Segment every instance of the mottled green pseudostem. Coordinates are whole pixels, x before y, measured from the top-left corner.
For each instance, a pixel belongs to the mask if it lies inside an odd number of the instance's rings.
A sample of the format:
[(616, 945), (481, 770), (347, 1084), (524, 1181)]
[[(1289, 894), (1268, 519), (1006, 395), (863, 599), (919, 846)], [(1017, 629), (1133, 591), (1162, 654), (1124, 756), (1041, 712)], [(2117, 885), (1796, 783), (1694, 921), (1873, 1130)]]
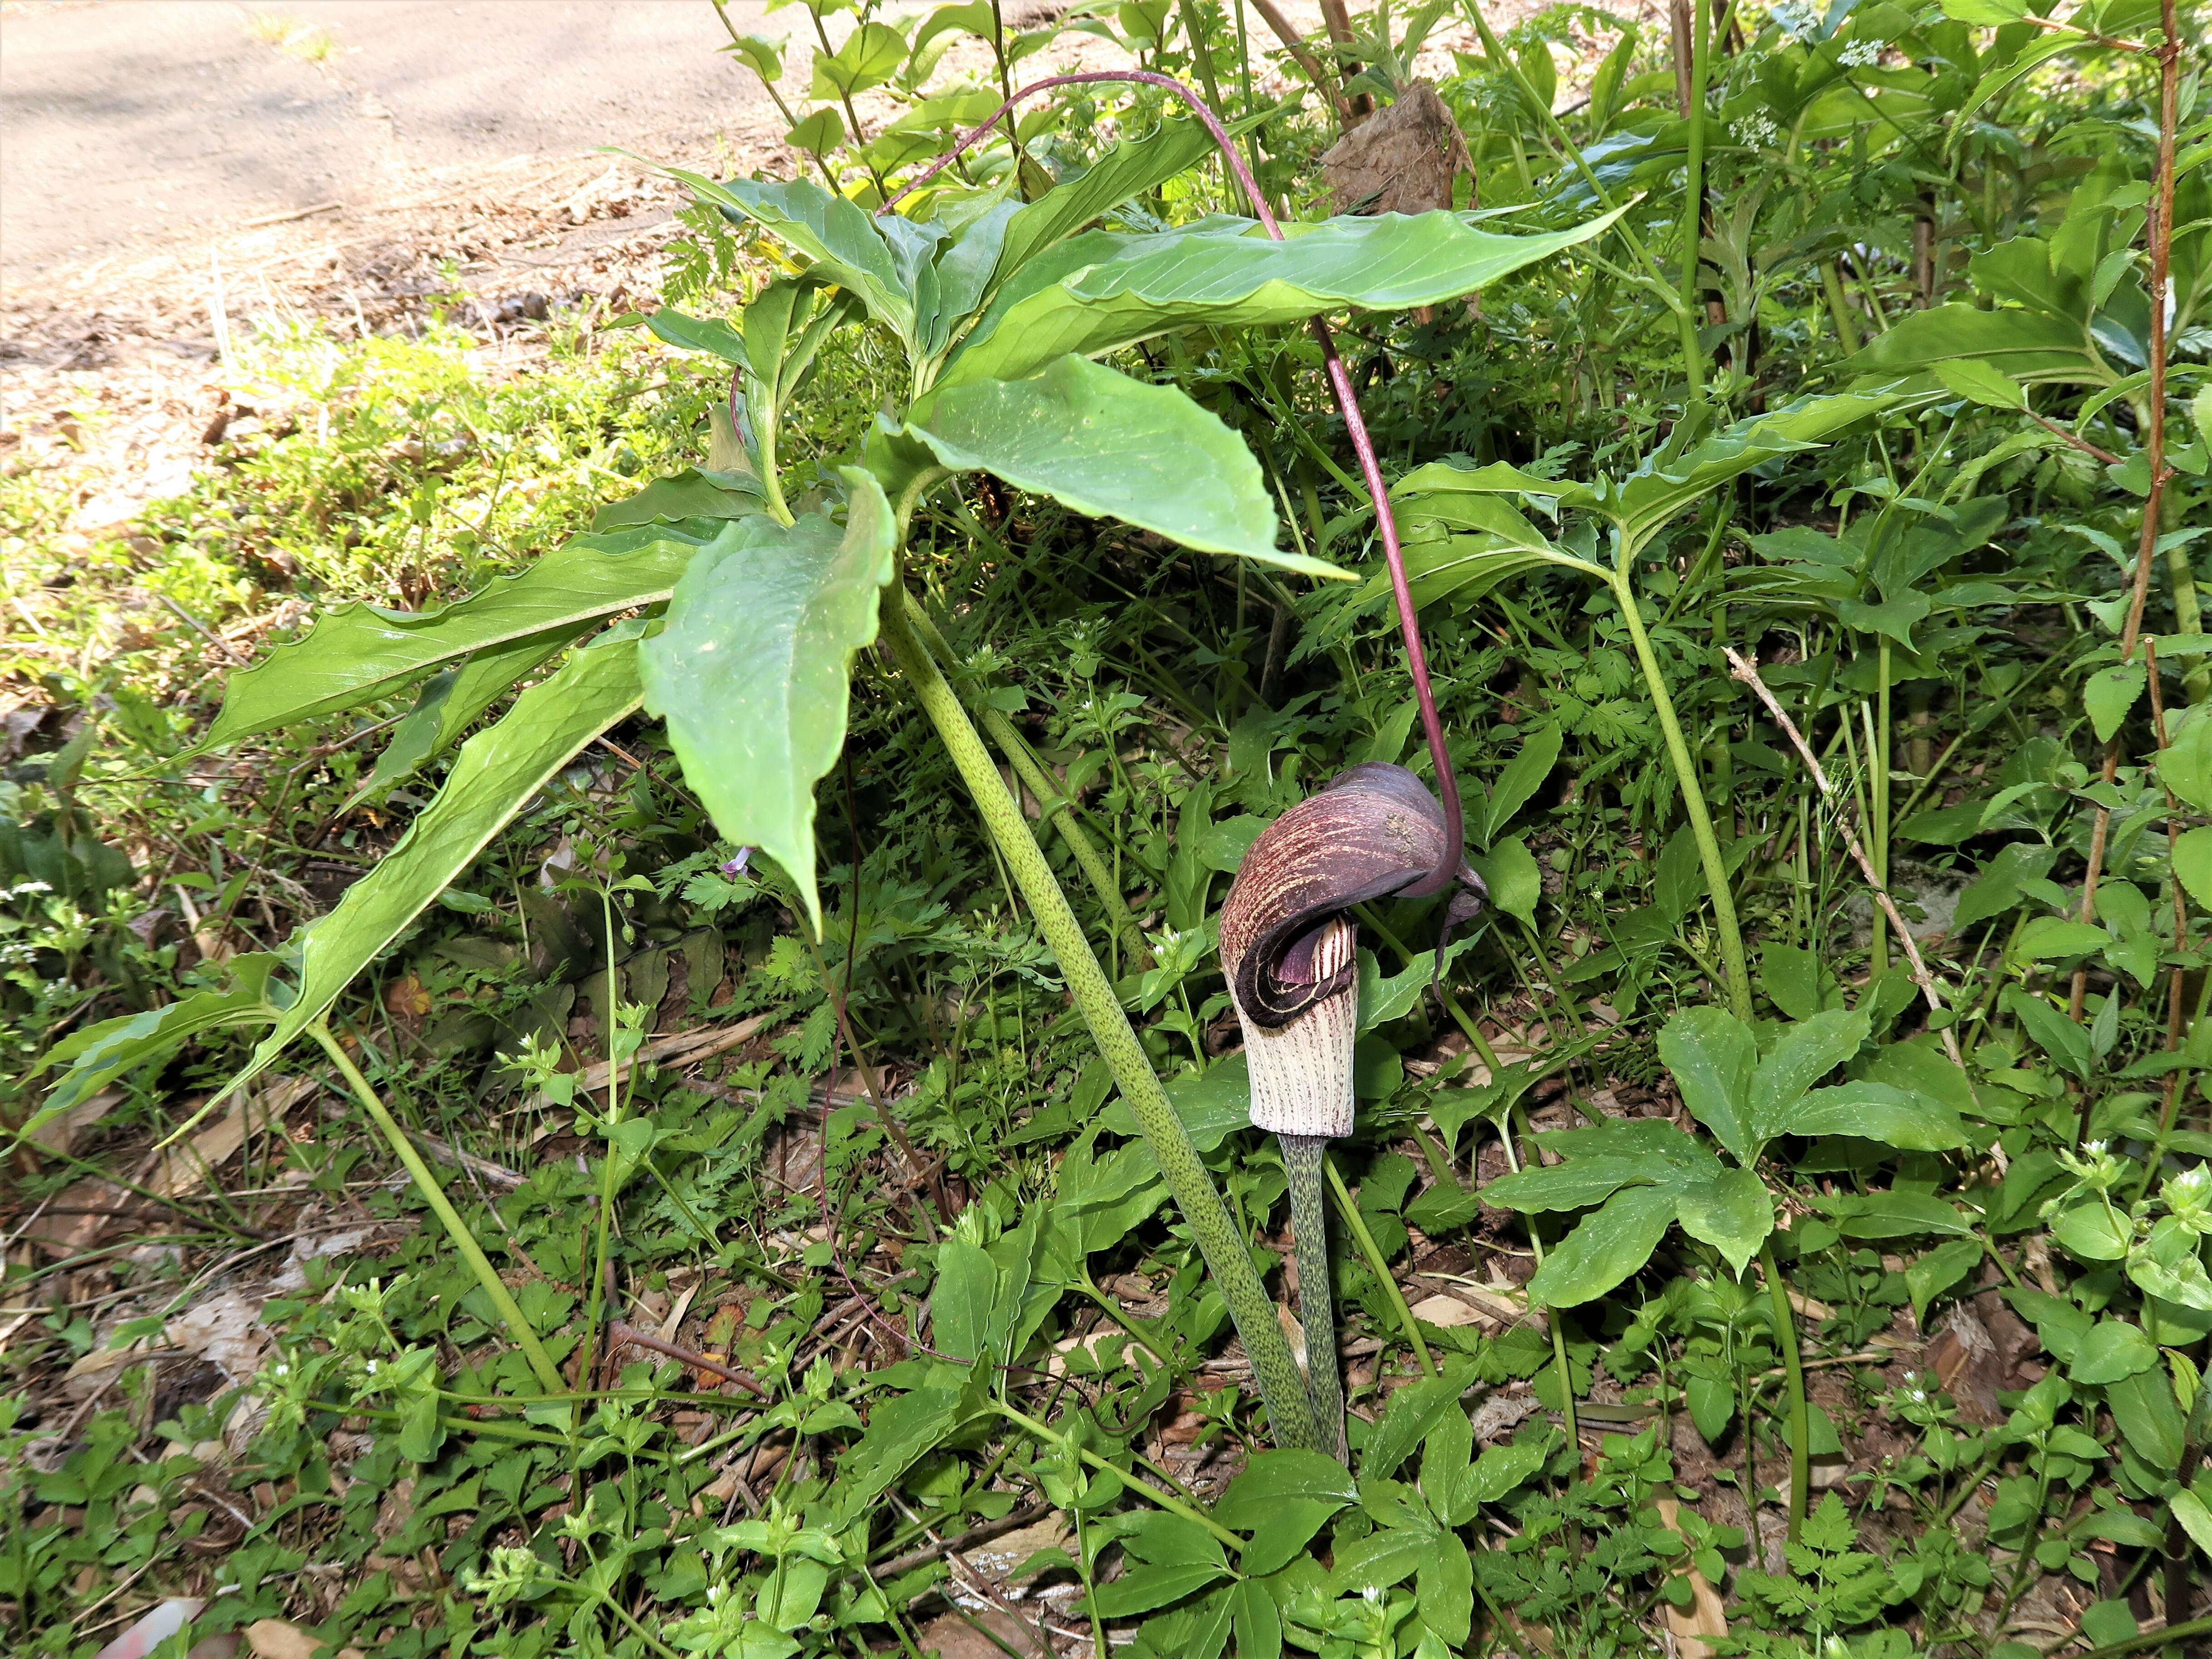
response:
[[(1008, 718), (980, 696), (971, 705), (987, 731), (1067, 846), (1107, 913), (1112, 929), (1135, 961), (1151, 960), (1142, 933), (1114, 880), (1112, 872), (1097, 846), (1077, 820), (1075, 804), (1044, 769)], [(942, 663), (954, 660), (951, 647), (926, 612), (917, 610), (909, 617), (930, 653)]]
[(1048, 863), (965, 710), (907, 618), (919, 606), (908, 597), (884, 609), (883, 636), (960, 774), (1054, 957), (1091, 1036), (1148, 1142), (1237, 1325), (1269, 1413), (1273, 1435), (1279, 1445), (1320, 1449), (1321, 1441), (1303, 1378), (1243, 1242), (1173, 1108)]

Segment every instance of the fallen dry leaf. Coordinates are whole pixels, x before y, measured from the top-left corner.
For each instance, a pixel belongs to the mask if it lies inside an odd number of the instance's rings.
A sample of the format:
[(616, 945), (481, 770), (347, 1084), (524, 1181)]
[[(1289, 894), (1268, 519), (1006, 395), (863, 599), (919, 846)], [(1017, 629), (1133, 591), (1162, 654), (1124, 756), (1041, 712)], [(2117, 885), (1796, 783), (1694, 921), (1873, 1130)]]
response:
[(65, 1154), (72, 1150), (78, 1133), (98, 1123), (124, 1097), (120, 1089), (104, 1089), (32, 1130), (27, 1137), (33, 1144), (48, 1151)]
[(1454, 1295), (1439, 1293), (1413, 1305), (1409, 1310), (1417, 1320), (1442, 1328), (1450, 1328), (1485, 1322), (1486, 1316)]
[[(1692, 1595), (1692, 1606), (1680, 1610), (1668, 1603), (1663, 1607), (1665, 1621), (1676, 1645), (1678, 1659), (1713, 1659), (1715, 1640), (1727, 1637), (1729, 1629), (1722, 1601), (1716, 1589), (1692, 1564), (1685, 1565)], [(1679, 1532), (1679, 1502), (1663, 1497), (1654, 1501), (1663, 1525)]]
[(300, 1077), (276, 1080), (259, 1091), (240, 1094), (224, 1117), (198, 1132), (186, 1146), (172, 1149), (147, 1184), (152, 1191), (169, 1198), (180, 1197), (205, 1186), (210, 1175), (244, 1146), (250, 1133), (280, 1127), (289, 1110), (317, 1086), (313, 1079)]
[(1416, 213), (1452, 207), (1456, 176), (1472, 168), (1468, 152), (1454, 117), (1428, 82), (1416, 81), (1402, 91), (1395, 101), (1350, 131), (1321, 158), (1337, 213)]
[(246, 1626), (243, 1634), (257, 1659), (313, 1659), (319, 1654), (329, 1656), (329, 1659), (363, 1659), (360, 1650), (353, 1648), (334, 1649), (321, 1638), (283, 1620), (264, 1619)]

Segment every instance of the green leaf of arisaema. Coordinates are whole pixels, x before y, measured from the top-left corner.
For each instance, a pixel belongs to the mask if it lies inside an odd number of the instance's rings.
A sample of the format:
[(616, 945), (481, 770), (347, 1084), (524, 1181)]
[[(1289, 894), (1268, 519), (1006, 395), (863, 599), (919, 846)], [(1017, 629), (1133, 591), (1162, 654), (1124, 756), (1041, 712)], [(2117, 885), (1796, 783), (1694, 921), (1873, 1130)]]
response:
[(1870, 1017), (1863, 1012), (1826, 1011), (1784, 1028), (1762, 1058), (1751, 1030), (1721, 1009), (1682, 1010), (1669, 1019), (1658, 1041), (1661, 1057), (1674, 1077), (1686, 1105), (1743, 1167), (1753, 1166), (1769, 1142), (1781, 1136), (1855, 1135), (1909, 1151), (1946, 1151), (1966, 1143), (1954, 1108), (1924, 1093), (1873, 1081), (1850, 1081), (1825, 1089), (1813, 1085), (1858, 1053), (1870, 1032)]
[(1700, 435), (1689, 418), (1677, 423), (1667, 444), (1642, 460), (1636, 471), (1608, 487), (1598, 509), (1620, 521), (1633, 544), (1640, 545), (1678, 513), (1710, 495), (1718, 486), (1772, 459), (1820, 447), (1904, 402), (1903, 394), (1895, 387), (1873, 388), (1797, 398), (1782, 407)]
[(1273, 242), (1251, 221), (1217, 218), (1180, 230), (1136, 236), (1096, 231), (1072, 238), (1028, 263), (1006, 284), (950, 362), (944, 384), (1023, 377), (1066, 353), (1091, 356), (1179, 328), (1279, 325), (1350, 307), (1389, 311), (1459, 298), (1519, 268), (1600, 234), (1617, 216), (1606, 215), (1563, 232), (1520, 237), (1479, 229), (1449, 212), (1336, 218), (1289, 230), (1287, 240)]
[(1718, 1249), (1739, 1274), (1773, 1228), (1772, 1201), (1753, 1170), (1766, 1144), (1780, 1136), (1855, 1135), (1904, 1150), (1941, 1151), (1966, 1144), (1954, 1109), (1923, 1093), (1867, 1079), (1816, 1088), (1819, 1080), (1856, 1055), (1870, 1031), (1868, 1014), (1830, 1010), (1784, 1029), (1763, 1058), (1753, 1030), (1722, 1010), (1698, 1007), (1674, 1014), (1662, 1032), (1658, 1046), (1688, 1108), (1736, 1161), (1729, 1168), (1692, 1137), (1657, 1119), (1618, 1121), (1536, 1138), (1566, 1161), (1503, 1177), (1482, 1189), (1486, 1202), (1531, 1212), (1597, 1207), (1555, 1246), (1529, 1286), (1531, 1297), (1555, 1305), (1573, 1305), (1603, 1295), (1644, 1266), (1671, 1222)]
[(644, 623), (621, 623), (578, 649), (556, 673), (525, 691), (502, 720), (463, 744), (440, 793), (370, 873), (349, 887), (336, 909), (307, 927), (295, 939), (299, 958), (297, 993), (243, 1073), (229, 1085), (234, 1088), (270, 1064), (289, 1042), (320, 1018), (350, 981), (383, 951), (477, 858), (485, 846), (586, 744), (635, 710), (641, 701), (636, 647)]
[(1277, 516), (1260, 467), (1242, 440), (1216, 416), (1175, 387), (1147, 385), (1076, 356), (1060, 357), (1029, 380), (981, 381), (950, 387), (931, 400), (926, 419), (908, 425), (947, 468), (986, 471), (1090, 516), (1116, 518), (1204, 551), (1249, 557), (1314, 577), (1347, 579), (1347, 574), (1321, 560), (1276, 549)]
[(1675, 1215), (1674, 1195), (1654, 1187), (1641, 1186), (1622, 1189), (1581, 1223), (1551, 1250), (1545, 1265), (1530, 1281), (1529, 1294), (1547, 1306), (1573, 1306), (1593, 1301), (1617, 1286), (1646, 1265)]
[[(872, 315), (906, 342), (915, 338), (917, 305), (912, 270), (903, 268), (878, 221), (854, 203), (805, 179), (789, 181), (736, 179), (720, 183), (679, 168), (665, 169), (701, 201), (758, 224), (808, 260), (811, 276), (854, 293)], [(918, 231), (909, 222), (892, 217), (890, 224)]]
[(270, 976), (281, 960), (275, 953), (257, 952), (236, 957), (228, 964), (229, 982), (223, 989), (200, 991), (161, 1007), (103, 1021), (64, 1038), (46, 1056), (41, 1066), (67, 1066), (68, 1071), (19, 1133), (27, 1135), (86, 1099), (124, 1073), (171, 1054), (189, 1039), (216, 1030), (271, 1023), (281, 1017), (281, 1007), (273, 1000)]
[(1802, 398), (1767, 413), (1711, 430), (1707, 412), (1696, 411), (1677, 422), (1666, 444), (1644, 458), (1629, 475), (1589, 483), (1543, 478), (1500, 462), (1471, 468), (1449, 460), (1430, 463), (1408, 473), (1391, 491), (1411, 522), (1480, 530), (1483, 537), (1468, 544), (1468, 554), (1515, 571), (1546, 559), (1550, 544), (1531, 527), (1476, 516), (1468, 497), (1510, 495), (1596, 512), (1620, 524), (1631, 546), (1640, 546), (1680, 512), (1710, 495), (1717, 487), (1773, 459), (1820, 447), (1882, 413), (1915, 401), (1926, 404), (1941, 394), (1877, 386), (1847, 392)]
[(1752, 1075), (1758, 1061), (1756, 1041), (1747, 1026), (1721, 1009), (1700, 1008), (1682, 1011), (1668, 1020), (1657, 1042), (1661, 1057), (1674, 1078), (1686, 1106), (1741, 1166), (1753, 1163), (1758, 1154), (1748, 1109)]
[(674, 474), (654, 479), (635, 495), (597, 508), (592, 525), (594, 533), (635, 526), (677, 524), (688, 520), (728, 520), (763, 511), (763, 499), (754, 480), (738, 473), (687, 467)]
[(851, 467), (841, 471), (850, 492), (846, 524), (812, 512), (788, 527), (764, 516), (736, 521), (698, 556), (675, 589), (665, 625), (640, 652), (646, 706), (664, 719), (687, 778), (730, 841), (761, 848), (793, 878), (818, 936), (822, 920), (814, 883), (814, 785), (833, 765), (844, 741), (851, 659), (877, 636), (879, 591), (893, 578), (896, 531), (890, 506), (872, 476)]
[(985, 298), (1032, 259), (1121, 204), (1152, 190), (1214, 152), (1211, 136), (1197, 119), (1169, 119), (1145, 137), (1122, 140), (1079, 175), (1059, 185), (1012, 213), (1006, 220), (992, 281), (981, 296)]
[(562, 651), (574, 637), (574, 627), (563, 626), (483, 648), (422, 683), (415, 708), (404, 718), (380, 753), (371, 773), (341, 811), (362, 799), (382, 797), (451, 745), (514, 684)]
[(1660, 1120), (1632, 1120), (1538, 1136), (1539, 1143), (1567, 1159), (1559, 1165), (1530, 1168), (1488, 1183), (1481, 1195), (1492, 1205), (1533, 1212), (1599, 1206), (1553, 1248), (1529, 1287), (1531, 1296), (1550, 1305), (1573, 1306), (1604, 1295), (1645, 1265), (1671, 1222), (1722, 1251), (1740, 1274), (1772, 1228), (1772, 1204), (1756, 1175), (1725, 1165), (1693, 1138)]
[(468, 598), (432, 611), (409, 614), (354, 601), (324, 612), (303, 637), (278, 647), (261, 661), (230, 678), (221, 712), (201, 746), (215, 748), (314, 716), (338, 712), (393, 692), (454, 659), (557, 629), (568, 639), (609, 616), (665, 599), (693, 555), (721, 528), (717, 524), (688, 523), (632, 528), (574, 538), (513, 577), (501, 577)]

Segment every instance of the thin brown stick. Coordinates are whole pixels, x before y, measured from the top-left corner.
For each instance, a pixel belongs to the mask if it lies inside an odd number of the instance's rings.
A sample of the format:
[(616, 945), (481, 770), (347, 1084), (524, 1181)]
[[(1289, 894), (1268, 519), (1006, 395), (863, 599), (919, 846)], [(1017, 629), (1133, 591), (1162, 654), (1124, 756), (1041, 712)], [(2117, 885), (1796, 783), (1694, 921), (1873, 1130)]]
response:
[(2106, 465), (2122, 465), (2121, 458), (2088, 442), (2068, 428), (2031, 410), (2027, 411), (2031, 418), (2075, 448)]
[(1304, 43), (1298, 27), (1270, 0), (1251, 0), (1254, 6), (1287, 52), (1331, 104), (1342, 125), (1350, 124), (1349, 106), (1335, 79)]
[(753, 1379), (709, 1358), (641, 1330), (620, 1319), (610, 1320), (605, 1330), (611, 1348), (625, 1345), (637, 1346), (737, 1384), (762, 1399), (767, 1399), (766, 1392)]
[[(1802, 735), (1761, 679), (1755, 665), (1730, 646), (1723, 647), (1732, 668), (1732, 677), (1751, 687), (1796, 750), (1826, 801), (1836, 809), (1838, 824), (1849, 852), (1861, 870), (1874, 897), (1896, 931), (1909, 963), (1911, 975), (1932, 1011), (1943, 1011), (1945, 1004), (1914, 939), (1866, 853), (1851, 821), (1856, 804), (1838, 801), (1835, 789)], [(1939, 1034), (1948, 1055), (1964, 1073), (1966, 1066), (1954, 1032), (1948, 1025)]]
[(1050, 1504), (1035, 1501), (996, 1521), (985, 1522), (954, 1538), (908, 1552), (887, 1561), (871, 1564), (871, 1571), (890, 1578), (946, 1556), (955, 1551), (969, 1549), (1035, 1522), (1051, 1512)]
[[(2160, 104), (2157, 179), (2145, 228), (2150, 257), (2148, 414), (2145, 453), (2149, 476), (2130, 601), (2121, 642), (2121, 662), (2131, 662), (2141, 629), (2161, 519), (2166, 485), (2172, 474), (2165, 456), (2168, 347), (2166, 307), (2169, 293), (2175, 185), (2179, 41), (2174, 3), (2165, 0), (2161, 16), (2166, 36), (2160, 49)], [(2100, 805), (2095, 818), (2079, 913), (2081, 921), (2094, 921), (2095, 890), (2106, 848), (2110, 811)], [(2078, 1023), (2085, 1009), (2087, 962), (2074, 973), (2069, 1012)], [(2109, 784), (2115, 777), (2119, 757), (2119, 732), (2106, 745), (2101, 776)], [(2090, 1108), (2090, 1093), (2084, 1090), (2076, 1140), (2086, 1139)]]

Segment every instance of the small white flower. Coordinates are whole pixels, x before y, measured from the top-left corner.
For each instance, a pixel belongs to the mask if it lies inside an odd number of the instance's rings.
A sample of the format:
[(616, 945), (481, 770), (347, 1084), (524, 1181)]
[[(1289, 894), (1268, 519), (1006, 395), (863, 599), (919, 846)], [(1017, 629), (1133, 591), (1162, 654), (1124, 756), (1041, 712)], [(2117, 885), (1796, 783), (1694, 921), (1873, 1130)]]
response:
[(1846, 44), (1838, 54), (1839, 61), (1844, 67), (1863, 68), (1878, 62), (1882, 50), (1881, 43), (1871, 40), (1860, 40)]
[(1766, 148), (1775, 143), (1780, 135), (1776, 122), (1764, 113), (1755, 113), (1737, 125), (1736, 135), (1741, 142), (1753, 148)]
[(1810, 35), (1820, 22), (1820, 14), (1805, 0), (1783, 0), (1771, 9), (1771, 21), (1793, 40), (1802, 40)]
[(2106, 1150), (2106, 1143), (2102, 1140), (2093, 1140), (2084, 1146), (2084, 1152), (2090, 1158), (2097, 1158), (2104, 1156)]

